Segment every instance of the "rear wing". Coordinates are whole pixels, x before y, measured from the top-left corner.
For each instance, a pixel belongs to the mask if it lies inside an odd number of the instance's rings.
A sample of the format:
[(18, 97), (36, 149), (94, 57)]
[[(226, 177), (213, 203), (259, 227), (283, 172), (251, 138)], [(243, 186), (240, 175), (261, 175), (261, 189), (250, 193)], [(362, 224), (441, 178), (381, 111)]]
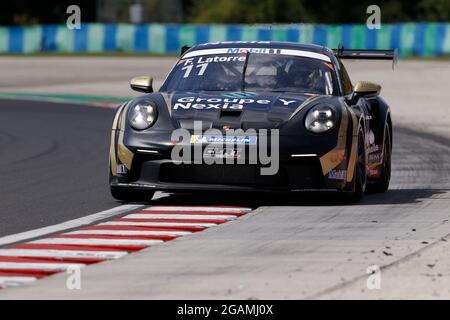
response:
[(398, 60), (398, 49), (392, 50), (359, 50), (345, 49), (342, 45), (337, 49), (333, 50), (336, 56), (341, 59), (353, 59), (376, 60), (393, 60), (392, 69), (397, 64)]
[(183, 56), (187, 51), (191, 49), (191, 47), (186, 45), (182, 47), (180, 51), (180, 56)]

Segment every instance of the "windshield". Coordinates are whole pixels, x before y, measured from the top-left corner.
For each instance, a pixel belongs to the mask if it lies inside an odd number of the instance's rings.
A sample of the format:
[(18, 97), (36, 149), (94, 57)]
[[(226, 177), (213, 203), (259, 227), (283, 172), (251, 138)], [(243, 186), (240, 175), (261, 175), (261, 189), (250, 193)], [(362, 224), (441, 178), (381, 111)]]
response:
[(332, 64), (315, 58), (275, 54), (264, 54), (244, 52), (239, 54), (203, 55), (191, 58), (179, 60), (177, 64), (169, 76), (161, 91), (171, 92), (176, 91), (188, 91), (192, 92), (203, 91), (234, 91), (291, 92), (332, 95), (337, 93), (337, 84)]

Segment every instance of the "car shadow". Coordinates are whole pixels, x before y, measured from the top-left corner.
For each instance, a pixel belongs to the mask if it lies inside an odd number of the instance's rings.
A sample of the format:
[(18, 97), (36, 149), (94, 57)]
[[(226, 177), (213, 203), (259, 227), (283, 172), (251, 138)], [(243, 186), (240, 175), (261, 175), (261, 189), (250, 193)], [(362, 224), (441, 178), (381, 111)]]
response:
[[(422, 202), (424, 200), (434, 198), (440, 198), (444, 195), (450, 195), (450, 190), (440, 189), (393, 189), (395, 190), (390, 190), (385, 193), (374, 194), (370, 194), (365, 197), (361, 202), (362, 205), (370, 205), (393, 204), (410, 204)], [(446, 198), (450, 198), (449, 196), (446, 196)]]
[(165, 196), (150, 201), (150, 205), (191, 206), (199, 205), (206, 206), (244, 206), (254, 208), (264, 206), (325, 206), (348, 205), (361, 205), (365, 206), (376, 205), (399, 204), (407, 204), (418, 203), (424, 200), (444, 194), (448, 193), (448, 190), (418, 189), (394, 189), (385, 193), (375, 194), (368, 194), (359, 202), (352, 202), (346, 197), (340, 194), (320, 193), (304, 193), (282, 194), (258, 193), (211, 192), (207, 191), (190, 193), (165, 194)]

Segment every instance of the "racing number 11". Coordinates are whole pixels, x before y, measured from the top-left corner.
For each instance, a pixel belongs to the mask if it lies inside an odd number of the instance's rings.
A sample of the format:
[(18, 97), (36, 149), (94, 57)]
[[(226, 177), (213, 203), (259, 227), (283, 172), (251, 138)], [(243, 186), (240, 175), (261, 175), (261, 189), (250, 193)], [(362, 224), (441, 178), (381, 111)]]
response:
[[(202, 63), (204, 64), (199, 64), (195, 67), (200, 69), (197, 75), (199, 76), (203, 76), (209, 64), (210, 63)], [(184, 78), (188, 78), (190, 75), (192, 71), (193, 67), (193, 65), (188, 65), (181, 69), (184, 71), (185, 71)]]

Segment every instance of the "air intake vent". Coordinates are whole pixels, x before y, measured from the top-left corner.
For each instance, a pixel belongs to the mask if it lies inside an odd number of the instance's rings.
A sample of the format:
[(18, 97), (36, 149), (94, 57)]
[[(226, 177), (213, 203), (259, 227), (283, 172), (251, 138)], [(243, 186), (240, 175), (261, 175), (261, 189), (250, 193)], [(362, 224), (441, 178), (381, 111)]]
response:
[(242, 112), (242, 110), (221, 110), (220, 116), (221, 118), (228, 117), (236, 117), (236, 118), (241, 116)]

